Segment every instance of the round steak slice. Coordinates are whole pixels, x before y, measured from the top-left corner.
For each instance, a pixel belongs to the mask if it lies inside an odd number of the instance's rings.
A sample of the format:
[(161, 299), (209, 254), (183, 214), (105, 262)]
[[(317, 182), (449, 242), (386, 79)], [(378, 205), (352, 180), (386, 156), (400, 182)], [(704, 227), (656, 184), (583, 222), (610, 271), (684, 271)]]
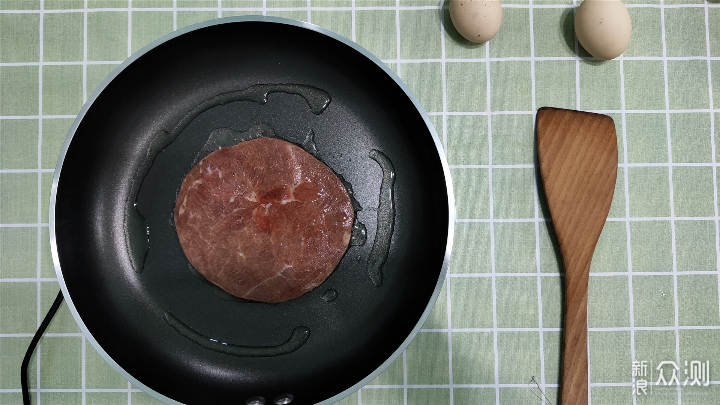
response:
[(191, 169), (181, 185), (174, 211), (174, 221), (181, 246), (188, 260), (197, 271), (210, 281), (232, 295), (250, 300), (274, 303), (295, 298), (319, 285), (332, 273), (348, 247), (354, 215), (350, 198), (340, 180), (329, 167), (296, 145), (276, 138), (258, 138), (214, 151)]

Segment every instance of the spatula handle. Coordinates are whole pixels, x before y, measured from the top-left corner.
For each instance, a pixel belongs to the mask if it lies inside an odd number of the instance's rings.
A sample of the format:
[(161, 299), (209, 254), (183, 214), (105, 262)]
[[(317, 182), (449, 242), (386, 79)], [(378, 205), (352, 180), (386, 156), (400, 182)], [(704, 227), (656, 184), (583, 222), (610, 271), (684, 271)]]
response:
[(568, 268), (566, 263), (565, 272), (566, 276), (564, 332), (563, 341), (563, 357), (561, 405), (588, 405), (588, 363), (587, 340), (587, 294), (590, 262), (588, 260), (587, 265), (582, 265), (583, 269), (576, 269)]

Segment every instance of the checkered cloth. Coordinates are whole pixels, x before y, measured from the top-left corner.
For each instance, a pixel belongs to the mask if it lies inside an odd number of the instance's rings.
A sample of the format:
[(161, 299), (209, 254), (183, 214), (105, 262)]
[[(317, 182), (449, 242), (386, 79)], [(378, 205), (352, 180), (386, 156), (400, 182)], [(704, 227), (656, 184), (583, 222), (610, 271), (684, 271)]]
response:
[[(57, 292), (58, 284), (51, 260), (48, 233), (48, 201), (53, 170), (64, 138), (83, 102), (119, 63), (152, 41), (178, 28), (213, 18), (249, 14), (278, 16), (313, 22), (358, 42), (396, 71), (425, 106), (445, 148), (452, 173), (457, 205), (455, 244), (449, 274), (430, 318), (405, 353), (365, 388), (339, 402), (343, 405), (456, 405), (541, 403), (542, 391), (552, 404), (557, 403), (561, 331), (561, 269), (545, 202), (539, 199), (533, 132), (535, 111), (542, 105), (606, 113), (615, 120), (619, 149), (619, 167), (614, 202), (593, 259), (588, 302), (591, 403), (596, 404), (716, 404), (720, 394), (720, 327), (718, 288), (718, 144), (720, 121), (720, 5), (714, 0), (626, 0), (633, 23), (632, 43), (621, 58), (605, 62), (594, 61), (575, 41), (572, 23), (575, 0), (503, 0), (503, 22), (499, 34), (486, 45), (471, 44), (460, 37), (451, 24), (445, 2), (429, 0), (0, 0), (0, 404), (21, 404), (19, 366), (26, 347)], [(158, 401), (130, 384), (105, 362), (83, 336), (64, 304), (32, 360), (30, 383), (34, 400), (44, 404), (150, 404)], [(693, 360), (709, 364), (708, 386), (686, 384)], [(674, 369), (679, 383), (657, 385), (661, 371), (669, 382)], [(637, 381), (647, 381), (646, 392), (638, 392)]]

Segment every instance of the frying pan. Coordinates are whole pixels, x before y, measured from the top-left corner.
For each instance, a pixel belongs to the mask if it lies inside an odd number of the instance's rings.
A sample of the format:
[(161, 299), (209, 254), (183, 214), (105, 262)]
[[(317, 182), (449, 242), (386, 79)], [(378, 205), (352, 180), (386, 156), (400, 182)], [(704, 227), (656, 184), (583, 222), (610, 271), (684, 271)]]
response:
[[(51, 250), (60, 285), (73, 316), (92, 345), (117, 371), (139, 388), (168, 403), (207, 404), (329, 404), (345, 397), (373, 379), (403, 352), (426, 319), (440, 291), (448, 264), (454, 225), (454, 203), (448, 167), (437, 136), (420, 104), (398, 77), (373, 55), (350, 41), (312, 24), (271, 17), (238, 17), (205, 22), (177, 31), (149, 45), (119, 66), (91, 97), (76, 119), (65, 142), (54, 174), (50, 207)], [(272, 305), (233, 298), (199, 276), (185, 258), (174, 230), (172, 212), (180, 183), (216, 132), (279, 137), (306, 147), (346, 181), (357, 201), (356, 222), (365, 225), (367, 242), (350, 247), (326, 282), (298, 298)], [(326, 103), (318, 107), (314, 94), (327, 95)], [(384, 165), (378, 155), (388, 157)]]

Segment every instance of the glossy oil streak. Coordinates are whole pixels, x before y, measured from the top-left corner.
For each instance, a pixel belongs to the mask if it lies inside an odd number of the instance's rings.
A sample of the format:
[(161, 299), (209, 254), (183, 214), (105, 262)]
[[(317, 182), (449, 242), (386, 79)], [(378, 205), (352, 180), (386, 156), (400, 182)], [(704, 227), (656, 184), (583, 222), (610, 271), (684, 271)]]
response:
[(395, 213), (395, 208), (393, 196), (393, 190), (395, 179), (395, 172), (392, 163), (388, 157), (380, 151), (374, 149), (369, 152), (369, 157), (377, 162), (380, 166), (383, 172), (379, 198), (379, 205), (377, 211), (377, 228), (375, 238), (368, 262), (368, 273), (374, 285), (378, 287), (383, 283), (382, 267), (387, 259), (394, 227)]
[(226, 354), (242, 357), (269, 357), (278, 356), (290, 353), (301, 347), (308, 339), (310, 334), (310, 330), (303, 326), (299, 326), (294, 329), (289, 339), (283, 343), (275, 346), (245, 346), (226, 343), (207, 337), (192, 329), (179, 320), (169, 312), (164, 313), (164, 320), (180, 334), (197, 344), (207, 349)]

